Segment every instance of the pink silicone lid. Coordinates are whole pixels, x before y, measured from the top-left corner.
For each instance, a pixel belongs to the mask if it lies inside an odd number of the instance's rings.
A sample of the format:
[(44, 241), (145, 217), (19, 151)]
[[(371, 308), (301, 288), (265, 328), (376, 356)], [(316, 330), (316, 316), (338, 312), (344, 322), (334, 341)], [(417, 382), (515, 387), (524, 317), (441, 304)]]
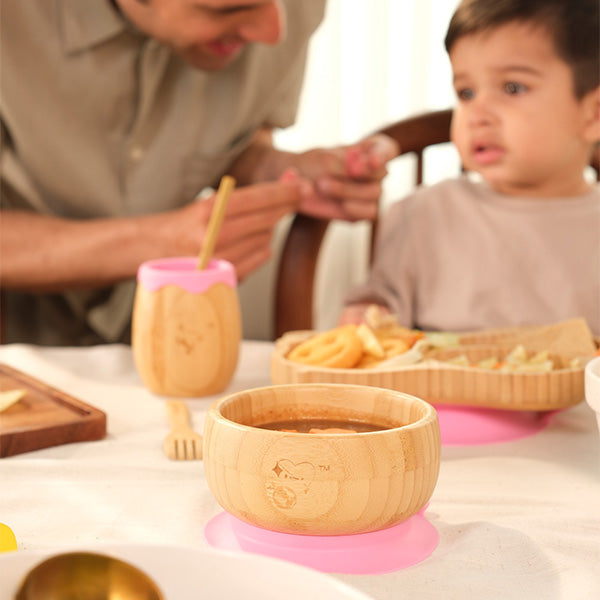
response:
[(203, 293), (216, 283), (223, 283), (233, 288), (238, 284), (235, 270), (232, 264), (227, 261), (218, 259), (211, 259), (206, 268), (201, 270), (197, 269), (197, 257), (174, 257), (153, 260), (142, 263), (138, 269), (137, 278), (138, 283), (150, 291), (155, 291), (167, 285), (176, 285), (191, 293)]
[(554, 413), (550, 412), (543, 413), (527, 411), (517, 411), (453, 405), (435, 405), (439, 420), (442, 445), (480, 445), (511, 441), (537, 434), (548, 426)]
[(204, 531), (205, 538), (211, 546), (222, 549), (259, 554), (283, 559), (324, 572), (351, 574), (373, 574), (390, 572), (411, 566), (426, 559), (438, 546), (439, 538), (437, 530), (424, 516), (422, 511), (403, 522), (389, 528), (363, 534), (332, 536), (297, 535), (275, 532), (245, 523), (226, 512), (222, 512), (208, 522)]

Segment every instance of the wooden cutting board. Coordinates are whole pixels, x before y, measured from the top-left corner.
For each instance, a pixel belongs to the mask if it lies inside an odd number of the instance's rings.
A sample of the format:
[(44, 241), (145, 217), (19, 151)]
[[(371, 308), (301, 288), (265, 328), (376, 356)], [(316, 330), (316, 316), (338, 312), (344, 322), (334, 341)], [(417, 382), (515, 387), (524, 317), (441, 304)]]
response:
[(7, 365), (0, 363), (0, 390), (4, 391), (19, 388), (26, 390), (26, 395), (17, 402), (0, 413), (0, 457), (5, 457), (53, 446), (74, 442), (97, 440), (104, 438), (106, 434), (106, 414), (92, 406)]

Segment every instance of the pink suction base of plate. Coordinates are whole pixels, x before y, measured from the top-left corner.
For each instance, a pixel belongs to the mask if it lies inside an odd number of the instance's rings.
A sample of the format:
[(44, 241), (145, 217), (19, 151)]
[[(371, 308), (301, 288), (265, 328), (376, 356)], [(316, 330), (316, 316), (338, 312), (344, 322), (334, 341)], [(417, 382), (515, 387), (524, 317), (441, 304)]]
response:
[(455, 446), (482, 445), (516, 440), (536, 434), (546, 428), (550, 422), (553, 412), (538, 413), (540, 412), (506, 410), (450, 405), (435, 405), (439, 420), (442, 446)]
[(204, 530), (204, 536), (208, 543), (215, 548), (233, 551), (243, 551), (283, 559), (324, 572), (347, 574), (380, 574), (399, 570), (420, 562), (429, 556), (438, 545), (439, 537), (437, 530), (420, 512), (405, 521), (392, 527), (369, 533), (335, 536), (319, 536), (299, 535), (276, 532), (245, 523), (226, 512), (222, 512), (209, 521)]

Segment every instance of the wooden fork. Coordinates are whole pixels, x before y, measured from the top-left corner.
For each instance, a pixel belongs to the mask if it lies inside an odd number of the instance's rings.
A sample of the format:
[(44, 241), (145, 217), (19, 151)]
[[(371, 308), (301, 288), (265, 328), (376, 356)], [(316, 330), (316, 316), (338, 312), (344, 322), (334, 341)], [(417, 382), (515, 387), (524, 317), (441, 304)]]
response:
[(190, 422), (190, 417), (188, 409), (184, 401), (171, 399), (167, 401), (167, 406), (168, 418), (172, 428), (170, 433), (166, 436), (163, 446), (165, 452), (169, 459), (174, 460), (198, 460), (202, 459), (202, 436), (191, 429)]

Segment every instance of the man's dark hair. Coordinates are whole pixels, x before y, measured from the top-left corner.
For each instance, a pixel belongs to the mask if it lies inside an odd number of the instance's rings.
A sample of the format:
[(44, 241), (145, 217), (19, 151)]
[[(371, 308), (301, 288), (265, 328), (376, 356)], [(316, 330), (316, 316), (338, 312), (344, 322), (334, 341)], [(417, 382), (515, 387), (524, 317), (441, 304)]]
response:
[(457, 40), (464, 36), (490, 30), (512, 22), (528, 23), (534, 26), (544, 27), (551, 35), (557, 55), (568, 64), (573, 74), (574, 90), (575, 96), (579, 99), (600, 85), (600, 30), (599, 0), (463, 0), (459, 5), (450, 22), (445, 40), (445, 48), (449, 53)]

